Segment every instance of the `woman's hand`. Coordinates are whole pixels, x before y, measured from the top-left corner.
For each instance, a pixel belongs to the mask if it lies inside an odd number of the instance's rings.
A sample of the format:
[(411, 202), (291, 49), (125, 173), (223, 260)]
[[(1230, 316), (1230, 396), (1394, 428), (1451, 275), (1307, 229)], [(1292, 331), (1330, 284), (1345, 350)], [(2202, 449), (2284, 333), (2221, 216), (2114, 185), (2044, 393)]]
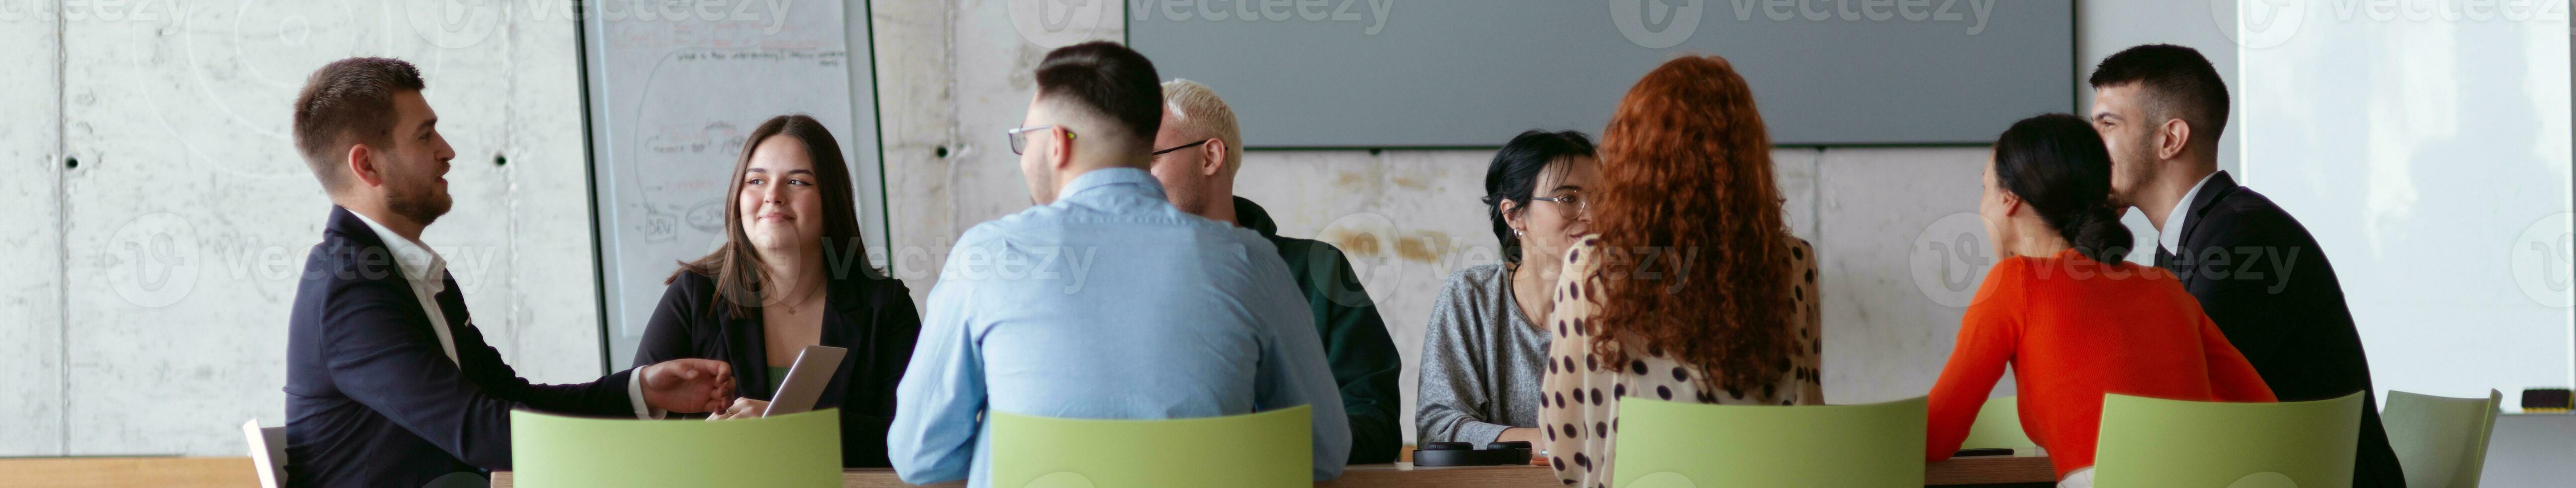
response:
[(752, 418), (759, 418), (766, 410), (769, 402), (747, 398), (737, 398), (732, 405), (721, 412), (712, 414), (708, 417), (709, 421)]

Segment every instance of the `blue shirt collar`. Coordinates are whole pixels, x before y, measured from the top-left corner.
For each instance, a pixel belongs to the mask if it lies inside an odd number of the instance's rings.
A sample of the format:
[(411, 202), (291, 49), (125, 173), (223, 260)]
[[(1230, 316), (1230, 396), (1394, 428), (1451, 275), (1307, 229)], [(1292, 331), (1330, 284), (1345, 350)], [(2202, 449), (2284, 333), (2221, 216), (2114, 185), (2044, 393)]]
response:
[(1063, 188), (1058, 197), (1059, 201), (1072, 199), (1085, 192), (1096, 189), (1105, 189), (1116, 192), (1149, 196), (1158, 200), (1166, 198), (1158, 180), (1145, 170), (1136, 168), (1115, 167), (1092, 170), (1079, 176)]

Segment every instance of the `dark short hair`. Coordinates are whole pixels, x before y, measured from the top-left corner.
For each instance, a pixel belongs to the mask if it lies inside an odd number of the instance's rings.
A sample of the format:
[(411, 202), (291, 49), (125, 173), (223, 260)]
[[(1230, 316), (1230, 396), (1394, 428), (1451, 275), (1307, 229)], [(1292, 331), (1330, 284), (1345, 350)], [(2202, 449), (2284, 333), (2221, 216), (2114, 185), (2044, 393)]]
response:
[(397, 59), (376, 57), (355, 57), (332, 62), (313, 72), (295, 99), (292, 119), (294, 142), (316, 177), (327, 188), (337, 188), (344, 179), (341, 157), (351, 145), (361, 143), (379, 146), (390, 144), (396, 118), (392, 98), (399, 92), (424, 90), (425, 84), (415, 66)]
[(2121, 221), (2117, 210), (2110, 202), (2111, 158), (2100, 135), (2083, 117), (2059, 113), (2041, 115), (2019, 121), (1998, 137), (1993, 149), (1994, 173), (1999, 187), (2021, 198), (2076, 251), (2099, 263), (2116, 263), (2123, 259), (2133, 244), (2133, 236)]
[(1553, 132), (1542, 130), (1528, 130), (1516, 136), (1498, 151), (1489, 165), (1484, 182), (1486, 194), (1483, 201), (1488, 207), (1488, 215), (1506, 262), (1517, 263), (1522, 260), (1520, 238), (1513, 234), (1501, 208), (1501, 202), (1515, 202), (1516, 211), (1528, 208), (1542, 175), (1550, 173), (1563, 174), (1572, 164), (1560, 164), (1579, 157), (1595, 157), (1595, 143), (1584, 133), (1571, 130)]
[(2229, 98), (2225, 83), (2209, 61), (2195, 49), (2167, 44), (2150, 44), (2130, 48), (2107, 57), (2099, 64), (2088, 82), (2097, 89), (2109, 86), (2135, 84), (2142, 88), (2145, 110), (2154, 119), (2149, 123), (2160, 123), (2165, 119), (2181, 119), (2189, 125), (2194, 139), (2214, 145), (2223, 131), (2229, 111)]
[(1136, 141), (1149, 144), (1159, 129), (1163, 108), (1160, 79), (1151, 62), (1140, 53), (1116, 43), (1105, 41), (1093, 41), (1052, 50), (1035, 70), (1039, 98), (1066, 102), (1090, 110), (1111, 120)]

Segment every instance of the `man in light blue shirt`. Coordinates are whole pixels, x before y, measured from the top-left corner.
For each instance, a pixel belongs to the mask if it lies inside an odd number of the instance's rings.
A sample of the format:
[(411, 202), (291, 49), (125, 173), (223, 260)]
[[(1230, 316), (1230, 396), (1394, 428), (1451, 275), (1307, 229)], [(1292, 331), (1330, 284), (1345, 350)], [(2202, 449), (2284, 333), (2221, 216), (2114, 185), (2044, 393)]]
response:
[(922, 334), (897, 393), (898, 408), (886, 441), (891, 462), (906, 483), (925, 484), (968, 478), (973, 487), (990, 486), (988, 411), (1061, 418), (1158, 419), (1236, 415), (1303, 405), (1312, 406), (1314, 480), (1338, 478), (1349, 453), (1350, 437), (1339, 394), (1301, 293), (1272, 245), (1257, 232), (1186, 213), (1169, 204), (1159, 183), (1146, 170), (1163, 109), (1159, 78), (1146, 58), (1116, 43), (1096, 42), (1056, 49), (1036, 70), (1037, 89), (1023, 127), (1009, 133), (1037, 207), (977, 226), (961, 236), (927, 302)]

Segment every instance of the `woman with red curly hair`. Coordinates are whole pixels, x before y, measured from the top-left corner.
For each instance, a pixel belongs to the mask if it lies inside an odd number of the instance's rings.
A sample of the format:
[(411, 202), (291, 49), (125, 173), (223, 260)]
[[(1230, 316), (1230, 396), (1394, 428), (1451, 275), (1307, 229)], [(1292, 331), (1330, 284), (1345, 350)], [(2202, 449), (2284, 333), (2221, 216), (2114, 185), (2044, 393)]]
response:
[(1552, 370), (1542, 382), (1541, 420), (1558, 478), (1578, 487), (1606, 486), (1610, 481), (1618, 402), (1625, 397), (1716, 404), (1807, 405), (1823, 404), (1819, 367), (1821, 342), (1812, 247), (1788, 233), (1774, 180), (1768, 135), (1745, 80), (1721, 57), (1687, 55), (1651, 71), (1627, 93), (1610, 122), (1599, 148), (1602, 177), (1589, 208), (1596, 233), (1569, 248), (1547, 327), (1556, 335), (1549, 352)]

